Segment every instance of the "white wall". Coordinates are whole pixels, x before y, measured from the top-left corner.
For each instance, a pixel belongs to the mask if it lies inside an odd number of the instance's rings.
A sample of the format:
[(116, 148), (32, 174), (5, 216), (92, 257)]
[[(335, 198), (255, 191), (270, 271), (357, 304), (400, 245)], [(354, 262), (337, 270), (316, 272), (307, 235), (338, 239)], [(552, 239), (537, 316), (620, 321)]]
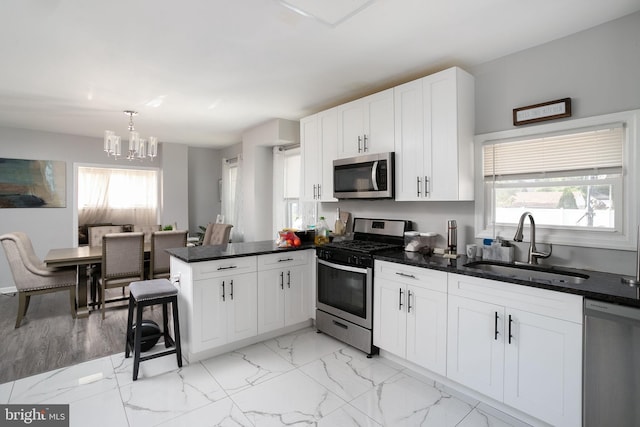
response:
[(163, 156), (161, 160), (162, 176), (162, 205), (160, 213), (160, 221), (162, 225), (170, 225), (177, 223), (178, 229), (185, 230), (189, 230), (189, 194), (188, 190), (189, 182), (188, 175), (189, 165), (188, 146), (180, 144), (163, 144)]
[(222, 173), (222, 160), (221, 150), (216, 150), (208, 148), (200, 148), (190, 147), (188, 151), (189, 164), (188, 173), (189, 217), (190, 231), (193, 235), (199, 231), (198, 226), (205, 226), (211, 222), (215, 222), (217, 214), (221, 213), (221, 204), (218, 183)]
[(299, 143), (299, 122), (280, 119), (275, 119), (253, 128), (243, 134), (242, 151), (242, 177), (243, 199), (242, 208), (244, 241), (252, 241), (269, 240), (273, 239), (272, 220), (272, 190), (273, 160), (272, 147), (276, 145)]
[(476, 134), (512, 129), (512, 109), (520, 107), (567, 97), (572, 97), (572, 118), (580, 118), (640, 108), (640, 11), (633, 14), (567, 37), (476, 66), (470, 69), (476, 80)]

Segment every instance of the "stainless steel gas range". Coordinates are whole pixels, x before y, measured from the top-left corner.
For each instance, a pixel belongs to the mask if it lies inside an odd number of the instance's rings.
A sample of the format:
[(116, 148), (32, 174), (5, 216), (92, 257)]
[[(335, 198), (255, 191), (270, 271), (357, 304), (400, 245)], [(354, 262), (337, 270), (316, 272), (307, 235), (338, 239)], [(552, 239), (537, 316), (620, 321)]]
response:
[(316, 326), (317, 330), (326, 333), (363, 351), (369, 356), (378, 353), (378, 349), (373, 345), (373, 255), (378, 252), (391, 249), (402, 249), (405, 231), (411, 230), (411, 222), (404, 220), (390, 220), (355, 218), (353, 228), (353, 239), (329, 243), (317, 248), (317, 297)]

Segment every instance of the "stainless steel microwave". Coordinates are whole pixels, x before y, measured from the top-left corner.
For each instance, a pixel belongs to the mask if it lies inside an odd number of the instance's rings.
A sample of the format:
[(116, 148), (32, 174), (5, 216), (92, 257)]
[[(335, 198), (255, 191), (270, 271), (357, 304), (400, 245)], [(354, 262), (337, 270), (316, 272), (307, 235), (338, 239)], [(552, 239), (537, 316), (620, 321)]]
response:
[(338, 199), (392, 199), (394, 195), (394, 152), (372, 154), (336, 160), (333, 161), (333, 173), (334, 197)]

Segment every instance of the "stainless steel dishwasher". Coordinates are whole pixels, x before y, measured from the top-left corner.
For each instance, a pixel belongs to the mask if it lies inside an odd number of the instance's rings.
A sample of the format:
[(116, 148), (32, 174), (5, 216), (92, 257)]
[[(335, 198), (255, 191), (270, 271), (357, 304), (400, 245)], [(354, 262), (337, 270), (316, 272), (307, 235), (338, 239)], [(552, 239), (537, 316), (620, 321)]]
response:
[(583, 423), (584, 427), (623, 426), (635, 427), (640, 426), (640, 309), (585, 299), (584, 322), (585, 333), (584, 338), (583, 389)]

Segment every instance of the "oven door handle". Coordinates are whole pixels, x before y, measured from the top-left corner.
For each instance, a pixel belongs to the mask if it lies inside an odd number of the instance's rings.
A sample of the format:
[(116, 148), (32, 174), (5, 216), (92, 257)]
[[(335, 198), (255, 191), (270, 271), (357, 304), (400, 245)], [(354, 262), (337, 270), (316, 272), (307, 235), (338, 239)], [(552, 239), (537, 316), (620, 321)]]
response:
[(327, 267), (345, 271), (364, 274), (367, 274), (368, 270), (367, 268), (364, 268), (348, 266), (333, 263), (322, 260), (317, 260), (318, 264), (321, 264), (327, 266)]

